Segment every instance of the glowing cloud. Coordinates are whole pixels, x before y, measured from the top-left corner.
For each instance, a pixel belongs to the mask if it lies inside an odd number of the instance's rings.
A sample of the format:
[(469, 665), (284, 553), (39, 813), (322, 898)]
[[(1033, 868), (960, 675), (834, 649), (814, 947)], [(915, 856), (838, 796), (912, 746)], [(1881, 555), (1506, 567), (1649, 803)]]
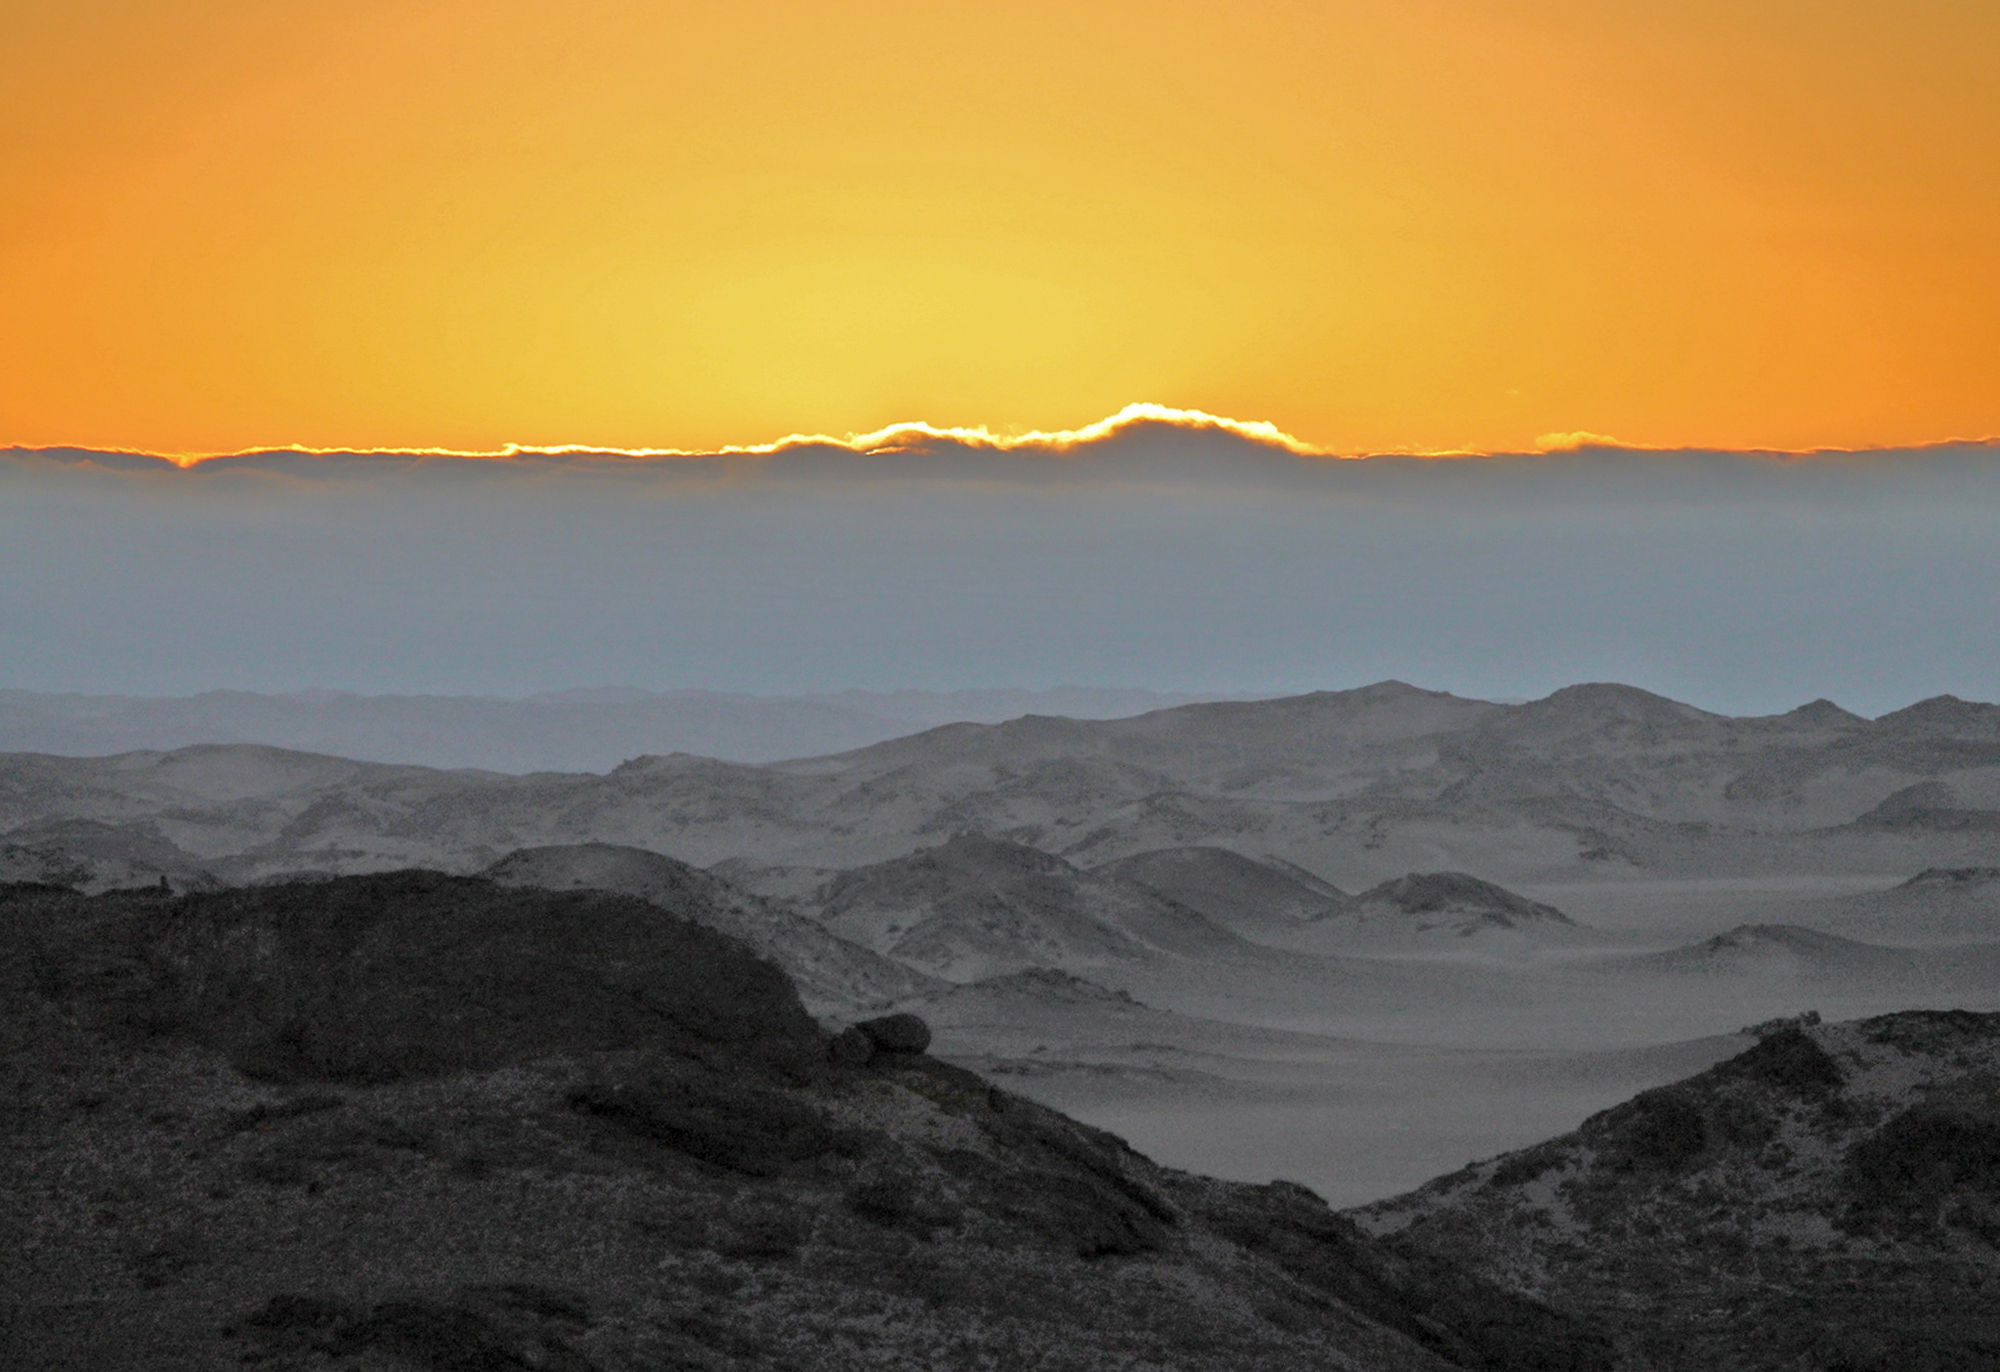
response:
[(765, 443), (720, 446), (712, 449), (505, 444), (490, 450), (286, 446), (282, 449), (244, 449), (231, 453), (147, 453), (186, 469), (211, 461), (277, 451), (315, 455), (387, 455), (417, 457), (504, 458), (539, 456), (577, 456), (634, 459), (697, 458), (770, 455), (808, 448), (842, 449), (861, 454), (911, 451), (943, 443), (989, 451), (1037, 450), (1067, 452), (1149, 424), (1193, 432), (1227, 434), (1303, 456), (1332, 456), (1263, 421), (1247, 421), (1142, 402), (1128, 405), (1110, 417), (1076, 429), (997, 434), (984, 427), (941, 427), (921, 421), (898, 422), (869, 432), (842, 436), (796, 433)]
[(1130, 404), (1106, 419), (1075, 429), (999, 435), (984, 427), (940, 427), (921, 422), (898, 423), (867, 433), (837, 439), (824, 435), (791, 435), (770, 444), (747, 448), (725, 448), (722, 452), (776, 452), (803, 446), (839, 446), (858, 452), (896, 451), (940, 440), (968, 446), (998, 450), (1029, 449), (1071, 450), (1112, 437), (1138, 425), (1159, 424), (1197, 432), (1226, 433), (1302, 455), (1331, 456), (1264, 421), (1243, 421), (1192, 410), (1141, 402)]
[(1629, 446), (1610, 436), (1585, 431), (1547, 433), (1538, 436), (1535, 442), (1536, 449), (1543, 451), (1572, 451), (1588, 447), (1615, 448)]

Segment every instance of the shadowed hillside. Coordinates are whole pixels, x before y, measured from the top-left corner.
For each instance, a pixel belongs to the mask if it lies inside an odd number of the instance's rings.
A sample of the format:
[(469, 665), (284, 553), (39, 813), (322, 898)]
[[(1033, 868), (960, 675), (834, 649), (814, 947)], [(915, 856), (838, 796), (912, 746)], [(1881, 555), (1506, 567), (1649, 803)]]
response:
[(942, 988), (936, 980), (829, 932), (817, 922), (738, 890), (716, 876), (645, 850), (598, 843), (519, 850), (483, 873), (503, 886), (614, 891), (644, 899), (676, 914), (742, 940), (782, 968), (814, 1010), (849, 1012)]
[(279, 1368), (784, 1370), (1139, 1366), (1227, 1371), (1605, 1368), (1602, 1342), (1569, 1320), (1425, 1253), (1373, 1242), (1301, 1188), (1222, 1183), (1158, 1168), (1119, 1142), (916, 1052), (827, 1040), (780, 973), (745, 946), (636, 898), (408, 872), (196, 896), (80, 895), (42, 886), (0, 889), (0, 935), (23, 954), (0, 964), (0, 1034), (14, 1162), (0, 1186), (0, 1284), (10, 1296), (0, 1355), (7, 1368), (177, 1372), (245, 1364)]

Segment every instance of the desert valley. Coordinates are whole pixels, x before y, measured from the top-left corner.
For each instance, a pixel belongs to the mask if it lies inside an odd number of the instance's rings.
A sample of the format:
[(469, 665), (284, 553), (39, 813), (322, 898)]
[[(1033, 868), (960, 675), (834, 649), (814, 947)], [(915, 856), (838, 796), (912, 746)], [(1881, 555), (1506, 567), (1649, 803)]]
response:
[[(2000, 1269), (2000, 1112), (2000, 707), (1939, 697), (1869, 721), (1822, 700), (1770, 718), (1722, 717), (1620, 685), (1580, 685), (1528, 704), (1491, 704), (1389, 682), (1359, 690), (1180, 706), (1126, 718), (950, 724), (832, 756), (750, 765), (678, 753), (637, 756), (602, 774), (424, 769), (234, 743), (81, 758), (19, 753), (0, 758), (0, 875), (8, 881), (10, 938), (42, 950), (16, 996), (17, 1050), (62, 1033), (75, 1072), (108, 1071), (84, 1044), (152, 1022), (180, 1087), (132, 1068), (124, 1088), (51, 1086), (47, 1064), (18, 1065), (16, 1118), (52, 1167), (129, 1108), (158, 1136), (196, 1128), (193, 1101), (236, 1121), (216, 1139), (331, 1126), (378, 1096), (426, 1114), (418, 1144), (348, 1139), (221, 1189), (306, 1212), (325, 1186), (354, 1204), (420, 1161), (456, 1187), (444, 1121), (550, 1090), (613, 1092), (581, 1112), (663, 1139), (657, 1083), (576, 1086), (522, 1041), (468, 1024), (466, 1061), (374, 1068), (340, 1037), (384, 1032), (366, 1007), (407, 976), (455, 985), (474, 949), (428, 924), (373, 948), (380, 988), (311, 987), (312, 965), (220, 964), (229, 926), (295, 960), (316, 900), (404, 919), (367, 881), (454, 881), (468, 920), (499, 919), (529, 962), (488, 972), (501, 998), (571, 997), (546, 1032), (554, 1058), (627, 1046), (623, 1019), (594, 1020), (567, 933), (540, 994), (521, 901), (619, 901), (692, 920), (781, 969), (797, 992), (786, 1052), (812, 1058), (811, 1038), (915, 1014), (929, 1052), (874, 1057), (955, 1073), (899, 1088), (905, 1114), (990, 1089), (1048, 1129), (1106, 1130), (1139, 1154), (1086, 1184), (1137, 1234), (1189, 1212), (1182, 1180), (1131, 1181), (1141, 1162), (1239, 1185), (1209, 1218), (1245, 1204), (1302, 1207), (1355, 1264), (1395, 1267), (1395, 1317), (1336, 1282), (1353, 1349), (1321, 1325), (1273, 1315), (1271, 1348), (1238, 1361), (1171, 1337), (1129, 1366), (1684, 1366), (1690, 1349), (1726, 1367), (1996, 1366), (2000, 1332), (1923, 1314), (1938, 1291), (1979, 1292)], [(245, 1260), (205, 1226), (162, 1218), (187, 1200), (138, 1152), (129, 1164), (92, 1156), (106, 1193), (135, 1188), (194, 1257), (98, 1256), (144, 1278), (91, 1276), (108, 1308), (155, 1309)], [(374, 1330), (365, 1305), (267, 1318), (255, 1357), (413, 1356), (427, 1335)], [(996, 1366), (1123, 1366), (1102, 1346), (1018, 1329), (1010, 1364), (985, 1318), (952, 1333)], [(778, 1329), (756, 1357), (712, 1339), (677, 1366), (849, 1364), (794, 1347), (796, 1316), (766, 1313)], [(815, 1243), (809, 1226), (764, 1254), (680, 1238), (717, 1273), (709, 1300), (741, 1305), (733, 1262), (763, 1272)], [(861, 1230), (964, 1247), (909, 1185)], [(1481, 1343), (1463, 1301), (1526, 1301), (1503, 1322), (1541, 1351)], [(108, 1357), (45, 1290), (15, 1322)], [(527, 1318), (490, 1293), (432, 1315), (474, 1321), (496, 1341)], [(780, 1144), (765, 1176), (874, 1166)], [(895, 1137), (946, 1127), (868, 1114), (845, 1085), (836, 1111)], [(787, 1077), (730, 1137), (805, 1109)], [(1014, 1145), (1073, 1160), (1077, 1144), (999, 1142), (989, 1128), (981, 1155), (1015, 1167)], [(922, 1366), (937, 1353), (889, 1341), (853, 1365)], [(702, 1225), (747, 1223), (709, 1176)], [(1856, 1170), (1876, 1155), (1920, 1179), (1898, 1188)], [(1835, 1314), (1837, 1283), (1866, 1282), (1879, 1296)], [(952, 1173), (941, 1216), (988, 1182)], [(681, 1081), (678, 1108), (732, 1117)], [(583, 953), (633, 974), (631, 956), (600, 945)], [(53, 1223), (17, 1194), (12, 1223)], [(1645, 1233), (1695, 1234), (1675, 1257)], [(1128, 1234), (1105, 1251), (1159, 1253)]]

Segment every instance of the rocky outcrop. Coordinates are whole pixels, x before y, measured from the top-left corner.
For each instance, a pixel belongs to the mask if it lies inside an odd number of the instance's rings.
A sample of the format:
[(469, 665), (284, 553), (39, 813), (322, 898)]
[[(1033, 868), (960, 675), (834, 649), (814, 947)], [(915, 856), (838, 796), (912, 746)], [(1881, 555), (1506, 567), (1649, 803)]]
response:
[(268, 1079), (376, 1082), (507, 1066), (558, 1053), (643, 1049), (686, 1053), (707, 1044), (776, 1063), (816, 1061), (824, 1040), (786, 976), (744, 945), (630, 896), (504, 888), (486, 880), (419, 871), (193, 895), (125, 912), (92, 932), (69, 967), (60, 995), (82, 1015), (113, 1035), (170, 1032), (219, 1048), (248, 1073)]
[(1464, 1169), (1412, 1193), (1353, 1212), (1363, 1227), (1404, 1247), (1461, 1262), (1613, 1333), (1627, 1365), (1765, 1372), (1798, 1367), (1969, 1369), (2000, 1366), (2000, 1316), (1987, 1293), (2000, 1277), (2000, 1112), (1991, 1087), (2000, 1066), (2000, 1014), (1906, 1012), (1833, 1026), (1796, 1020), (1771, 1027), (1753, 1048), (1695, 1077), (1651, 1091), (1590, 1118), (1574, 1133)]
[(931, 1041), (931, 1030), (923, 1019), (912, 1013), (901, 1012), (863, 1021), (853, 1026), (868, 1038), (877, 1053), (921, 1054), (927, 1050)]

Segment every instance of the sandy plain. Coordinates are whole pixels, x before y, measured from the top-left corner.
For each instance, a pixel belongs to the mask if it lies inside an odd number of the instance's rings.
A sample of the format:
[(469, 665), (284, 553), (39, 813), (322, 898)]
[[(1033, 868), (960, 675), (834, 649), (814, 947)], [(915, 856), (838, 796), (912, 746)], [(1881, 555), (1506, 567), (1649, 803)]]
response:
[[(1288, 958), (1273, 966), (1219, 966), (1197, 983), (1091, 970), (1132, 998), (1050, 983), (954, 990), (908, 1003), (938, 1027), (938, 1052), (1084, 1121), (1115, 1132), (1163, 1163), (1242, 1181), (1296, 1180), (1343, 1207), (1391, 1196), (1470, 1163), (1562, 1133), (1640, 1091), (1687, 1077), (1750, 1046), (1748, 1026), (1812, 1012), (1831, 1022), (1924, 1007), (2000, 1010), (2000, 893), (1911, 893), (1889, 877), (1801, 875), (1532, 885), (1521, 889), (1600, 932), (1588, 946), (1474, 948), (1395, 957)], [(1707, 944), (1746, 926), (1825, 933), (1831, 940), (1739, 937), (1713, 949)]]

